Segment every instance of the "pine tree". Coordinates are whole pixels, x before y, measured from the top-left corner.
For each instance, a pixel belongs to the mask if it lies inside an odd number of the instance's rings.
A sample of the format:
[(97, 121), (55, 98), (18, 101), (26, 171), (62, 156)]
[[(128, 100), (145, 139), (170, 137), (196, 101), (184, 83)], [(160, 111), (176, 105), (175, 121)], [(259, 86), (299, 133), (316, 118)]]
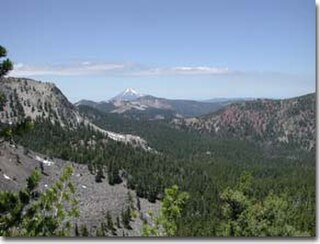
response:
[(105, 228), (106, 230), (105, 225), (103, 222), (100, 224), (100, 227), (96, 229), (96, 236), (99, 237), (104, 237), (105, 235)]
[(230, 236), (243, 237), (254, 237), (277, 236), (307, 236), (310, 234), (297, 231), (294, 227), (288, 224), (291, 216), (288, 203), (284, 197), (280, 197), (270, 193), (262, 202), (255, 199), (250, 196), (250, 191), (252, 183), (252, 176), (247, 173), (243, 173), (237, 186), (233, 189), (229, 187), (223, 191), (220, 197), (223, 202), (222, 211), (223, 220), (219, 228), (218, 235), (230, 237)]
[[(5, 75), (11, 70), (13, 69), (13, 65), (11, 61), (8, 59), (4, 59), (4, 61), (3, 59), (1, 63), (0, 61), (0, 78)], [(0, 45), (0, 58), (5, 58), (7, 56), (7, 52), (5, 48), (4, 47)]]
[(67, 166), (60, 177), (53, 186), (41, 194), (35, 190), (39, 183), (41, 174), (40, 171), (34, 171), (31, 176), (27, 179), (27, 187), (21, 190), (17, 193), (2, 191), (0, 193), (0, 222), (1, 224), (0, 235), (9, 236), (27, 236), (31, 237), (38, 236), (63, 236), (70, 235), (72, 229), (71, 220), (79, 216), (79, 212), (77, 208), (78, 201), (73, 197), (75, 189), (70, 180), (73, 171), (71, 166)]
[(102, 167), (100, 167), (102, 166), (98, 167), (97, 173), (95, 179), (95, 180), (97, 183), (101, 183), (104, 178), (105, 180), (105, 178)]
[(84, 224), (82, 224), (80, 228), (80, 232), (82, 237), (88, 237), (89, 236), (89, 232), (86, 225)]
[(125, 228), (127, 229), (131, 229), (130, 223), (131, 219), (131, 209), (129, 205), (124, 212), (124, 210), (123, 209), (121, 215), (122, 219), (122, 223)]
[(139, 211), (141, 210), (141, 206), (140, 199), (141, 198), (137, 197), (137, 207)]
[(170, 188), (165, 189), (165, 195), (161, 204), (160, 215), (158, 218), (154, 219), (155, 225), (156, 226), (152, 226), (148, 224), (144, 224), (143, 232), (145, 236), (174, 236), (177, 234), (178, 226), (178, 222), (182, 215), (182, 212), (189, 197), (189, 195), (185, 192), (179, 192), (179, 189), (177, 185), (175, 185)]
[(120, 221), (120, 219), (118, 215), (116, 219), (117, 228), (121, 228)]
[(80, 236), (79, 227), (78, 229), (78, 225), (79, 224), (75, 223), (75, 237), (79, 237)]
[(107, 228), (113, 233), (111, 234), (115, 234), (115, 230), (116, 230), (114, 226), (114, 224), (112, 218), (112, 217), (109, 211), (107, 211), (107, 216), (106, 214), (107, 222)]

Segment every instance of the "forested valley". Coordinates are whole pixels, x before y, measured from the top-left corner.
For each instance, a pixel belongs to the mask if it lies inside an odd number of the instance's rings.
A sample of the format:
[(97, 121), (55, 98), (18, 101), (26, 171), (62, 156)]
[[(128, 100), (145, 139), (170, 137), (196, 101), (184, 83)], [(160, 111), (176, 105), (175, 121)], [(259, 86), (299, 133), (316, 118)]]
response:
[[(177, 223), (176, 236), (224, 236), (237, 235), (243, 236), (294, 235), (311, 236), (315, 235), (315, 155), (309, 153), (289, 145), (267, 149), (245, 141), (213, 139), (208, 136), (190, 133), (173, 128), (166, 121), (156, 122), (145, 121), (137, 123), (119, 117), (100, 114), (99, 119), (94, 122), (103, 128), (121, 132), (132, 133), (143, 136), (155, 151), (146, 152), (145, 150), (109, 140), (105, 140), (102, 134), (89, 127), (81, 125), (76, 129), (67, 129), (42, 119), (37, 120), (31, 132), (15, 138), (16, 142), (29, 148), (52, 157), (56, 157), (88, 165), (88, 170), (97, 176), (107, 174), (110, 185), (121, 183), (122, 179), (126, 179), (128, 188), (134, 189), (139, 197), (147, 198), (151, 203), (163, 197), (164, 189), (177, 184), (182, 191), (187, 192), (190, 196)], [(252, 176), (251, 183), (244, 196), (237, 187), (240, 178), (247, 174)], [(245, 225), (248, 232), (232, 232), (229, 227), (238, 224), (241, 230)], [(266, 216), (254, 216), (259, 214), (258, 207), (270, 209)], [(255, 229), (260, 218), (270, 222), (259, 229)], [(236, 212), (234, 217), (229, 216), (231, 210), (226, 210), (226, 204)], [(250, 214), (243, 220), (238, 219), (241, 213)]]

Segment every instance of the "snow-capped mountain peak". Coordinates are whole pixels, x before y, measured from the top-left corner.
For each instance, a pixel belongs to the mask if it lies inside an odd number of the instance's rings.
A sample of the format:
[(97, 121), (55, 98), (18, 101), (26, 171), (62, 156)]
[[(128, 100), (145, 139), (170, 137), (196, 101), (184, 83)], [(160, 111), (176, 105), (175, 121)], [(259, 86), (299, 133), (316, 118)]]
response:
[(139, 98), (140, 97), (144, 96), (143, 94), (139, 93), (135, 90), (132, 88), (128, 88), (110, 100), (113, 101), (133, 101)]
[(124, 92), (124, 94), (137, 94), (139, 93), (132, 88), (127, 88)]

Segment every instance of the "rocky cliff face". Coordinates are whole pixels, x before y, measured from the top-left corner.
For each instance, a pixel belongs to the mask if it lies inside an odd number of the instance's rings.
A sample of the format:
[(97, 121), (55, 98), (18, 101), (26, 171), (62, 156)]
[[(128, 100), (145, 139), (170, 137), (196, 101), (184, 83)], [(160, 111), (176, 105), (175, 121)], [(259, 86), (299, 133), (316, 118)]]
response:
[(73, 105), (53, 83), (45, 83), (29, 79), (21, 78), (3, 78), (0, 82), (0, 91), (5, 94), (7, 100), (3, 109), (0, 113), (0, 122), (5, 123), (16, 122), (25, 117), (30, 117), (31, 119), (42, 118), (48, 118), (53, 122), (59, 122), (62, 126), (71, 125), (75, 125), (83, 121), (83, 120)]

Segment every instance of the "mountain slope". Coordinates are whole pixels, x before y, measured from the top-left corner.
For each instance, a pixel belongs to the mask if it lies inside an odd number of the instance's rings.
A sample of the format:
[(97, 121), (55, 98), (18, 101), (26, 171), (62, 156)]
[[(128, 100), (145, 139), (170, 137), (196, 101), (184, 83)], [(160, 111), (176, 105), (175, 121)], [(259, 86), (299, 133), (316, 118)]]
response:
[(96, 130), (101, 132), (113, 140), (139, 145), (148, 150), (147, 142), (138, 136), (130, 135), (126, 135), (104, 130), (100, 128), (81, 116), (76, 106), (69, 102), (67, 98), (63, 94), (53, 83), (46, 83), (24, 78), (2, 78), (0, 82), (0, 92), (6, 95), (6, 100), (3, 109), (0, 113), (0, 123), (7, 124), (16, 123), (29, 116), (33, 120), (40, 119), (49, 120), (54, 124), (58, 124), (63, 127), (77, 128), (79, 126), (89, 126)]
[[(133, 205), (135, 210), (146, 220), (150, 220), (148, 214), (149, 210), (158, 215), (160, 205), (158, 200), (156, 203), (151, 203), (144, 199), (139, 197), (140, 208), (137, 207), (137, 197), (135, 191), (126, 188), (126, 182), (112, 186), (108, 182), (108, 175), (103, 182), (97, 183), (95, 180), (95, 175), (90, 173), (87, 166), (82, 164), (72, 163), (74, 172), (72, 176), (72, 182), (75, 187), (75, 193), (80, 202), (79, 206), (80, 216), (76, 221), (79, 227), (84, 223), (90, 231), (90, 235), (94, 235), (95, 231), (100, 227), (100, 224), (106, 221), (106, 212), (110, 213), (114, 222), (121, 217), (121, 212), (129, 206)], [(57, 179), (68, 162), (57, 158), (47, 158), (47, 156), (28, 150), (21, 146), (15, 146), (3, 142), (0, 146), (0, 189), (15, 191), (25, 187), (27, 177), (29, 177), (34, 169), (43, 167), (39, 188), (40, 193), (41, 192), (52, 186)], [(116, 228), (115, 234), (118, 236), (126, 235), (131, 236), (142, 236), (143, 220), (140, 218), (134, 218), (130, 223), (131, 229), (127, 229), (122, 226)], [(129, 194), (133, 200), (130, 203)], [(112, 236), (111, 232), (106, 235)]]
[(203, 133), (209, 134), (215, 137), (247, 139), (258, 141), (262, 141), (268, 144), (280, 143), (291, 144), (295, 144), (307, 150), (315, 150), (316, 123), (315, 114), (316, 97), (315, 94), (309, 94), (304, 96), (282, 100), (275, 100), (265, 99), (254, 101), (243, 102), (232, 104), (212, 114), (197, 118), (193, 118), (182, 120), (174, 120), (174, 124), (194, 130)]
[(53, 83), (45, 83), (29, 79), (21, 78), (10, 78), (1, 78), (0, 85), (0, 91), (6, 95), (7, 101), (3, 109), (0, 113), (0, 121), (3, 123), (7, 123), (11, 122), (14, 123), (25, 117), (29, 117), (33, 120), (40, 117), (49, 119), (53, 122), (57, 122), (63, 126), (69, 125), (74, 126), (84, 121), (83, 120), (76, 109)]
[(121, 99), (113, 99), (108, 102), (96, 102), (85, 100), (80, 101), (75, 104), (77, 106), (83, 105), (92, 107), (97, 109), (103, 112), (112, 113), (116, 113), (126, 115), (133, 117), (141, 118), (141, 117), (149, 119), (163, 119), (177, 117), (190, 117), (203, 115), (209, 113), (214, 112), (230, 103), (232, 101), (226, 100), (215, 102), (201, 102), (189, 100), (175, 100), (156, 97), (149, 95), (144, 95), (131, 100)]

